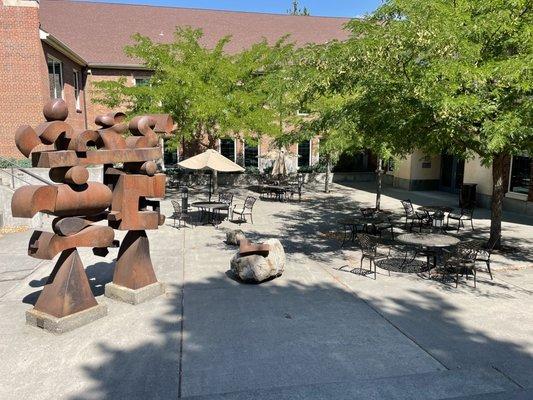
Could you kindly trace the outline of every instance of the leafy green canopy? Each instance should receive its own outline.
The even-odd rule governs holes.
[[[209,139],[210,145],[214,145],[214,139],[239,133],[252,141],[262,134],[272,135],[277,132],[277,118],[276,103],[270,104],[277,80],[272,79],[269,74],[280,70],[279,65],[285,63],[284,59],[290,55],[292,47],[284,37],[272,46],[265,41],[256,44],[248,49],[234,55],[226,53],[225,48],[231,37],[223,37],[211,50],[202,44],[202,30],[187,28],[177,28],[173,43],[156,43],[147,37],[137,34],[133,38],[135,43],[124,50],[128,55],[141,61],[152,73],[149,86],[129,86],[124,78],[117,81],[104,81],[96,83],[97,91],[97,101],[109,107],[126,107],[131,115],[146,113],[171,113],[179,128],[175,144],[182,138],[200,140],[205,134]]]
[[[532,90],[533,78],[533,17],[532,0],[388,0],[369,18],[351,21],[348,26],[353,36],[346,44],[346,51],[341,63],[346,72],[338,75],[332,86],[356,91],[361,94],[343,108],[357,118],[359,130],[370,139],[380,139],[398,152],[419,148],[432,152],[446,151],[464,157],[477,154],[488,164],[497,154],[512,154],[533,149],[532,117],[533,113]]]

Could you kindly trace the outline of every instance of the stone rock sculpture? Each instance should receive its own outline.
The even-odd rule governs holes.
[[[269,279],[281,276],[284,271],[286,262],[286,256],[283,247],[278,239],[270,239],[262,244],[253,244],[246,240],[241,240],[239,250],[231,260],[230,265],[232,273],[242,281],[259,283]]]
[[[246,239],[246,237],[243,231],[239,229],[235,230],[230,230],[226,232],[226,244],[231,245],[235,245],[235,246],[239,245],[240,241],[244,239]]]

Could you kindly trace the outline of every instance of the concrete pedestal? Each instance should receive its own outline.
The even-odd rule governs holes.
[[[26,323],[53,333],[59,334],[67,332],[90,323],[107,315],[107,306],[99,303],[98,305],[76,313],[63,317],[59,318],[43,312],[33,309],[26,311]]]
[[[134,305],[148,301],[165,293],[164,283],[158,282],[154,283],[135,290],[124,287],[111,282],[105,285],[105,295],[106,297],[125,302]]]

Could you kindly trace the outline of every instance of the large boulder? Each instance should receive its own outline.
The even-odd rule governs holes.
[[[226,232],[226,243],[230,245],[239,245],[241,240],[246,238],[244,232],[241,230],[231,230]]]
[[[286,260],[286,256],[283,248],[279,240],[275,239],[269,239],[263,243],[271,246],[267,256],[256,254],[241,256],[238,251],[231,260],[231,272],[241,280],[247,282],[262,282],[268,279],[281,276],[284,271]]]

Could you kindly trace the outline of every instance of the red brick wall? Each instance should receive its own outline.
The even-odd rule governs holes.
[[[0,8],[0,156],[22,158],[14,143],[14,135],[17,128],[22,124],[28,124],[34,126],[43,121],[42,112],[42,107],[47,95],[46,84],[43,78],[47,76],[44,69],[42,48],[39,36],[39,26],[38,7],[6,6],[1,1]]]
[[[83,67],[68,58],[58,51],[44,43],[43,45],[43,61],[45,69],[44,79],[46,83],[46,96],[48,100],[50,98],[47,68],[47,61],[50,56],[60,61],[62,65],[63,85],[63,98],[68,106],[69,114],[67,122],[70,123],[75,130],[85,130],[85,123],[84,84],[84,71]],[[79,110],[76,106],[74,83],[74,70],[78,71],[80,75],[80,93]],[[42,117],[41,122],[45,120]]]

